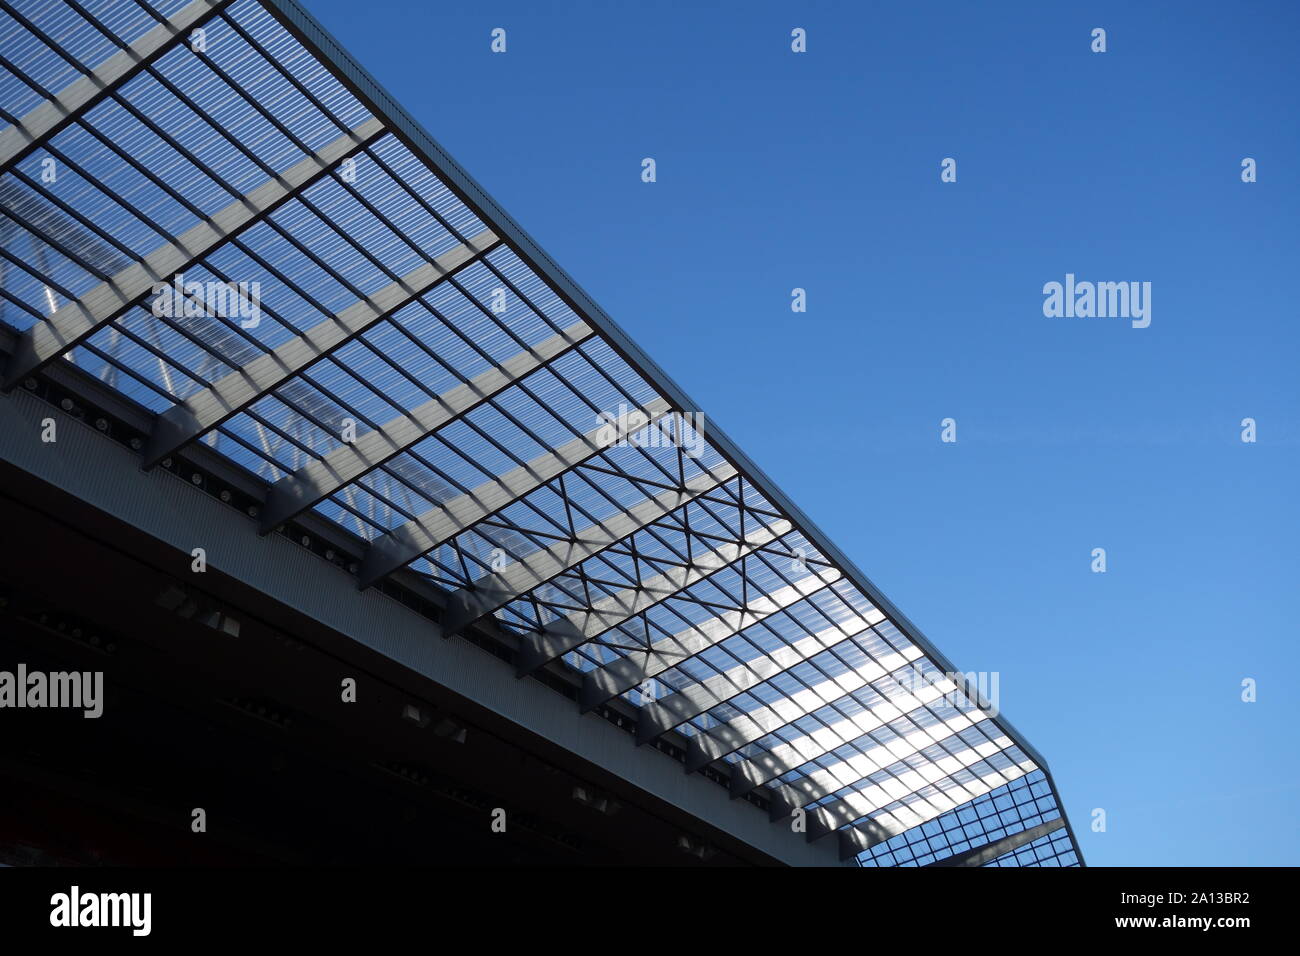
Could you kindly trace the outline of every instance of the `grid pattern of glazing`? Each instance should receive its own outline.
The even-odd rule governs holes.
[[[862,866],[927,866],[1064,817],[1050,783],[1041,771],[1035,771],[1010,784],[990,792],[963,806],[877,845],[860,855],[859,861]],[[1064,826],[981,865],[990,866],[1044,865],[1049,866],[1077,866],[1081,864],[1068,827]]]
[[[1072,867],[1081,865],[1070,836],[1066,830],[1062,828],[988,862],[982,865],[992,867]]]
[[[581,314],[450,183],[442,168],[364,103],[331,60],[285,27],[282,0],[0,0],[0,118],[10,126],[0,147],[0,320],[21,335],[6,372],[8,387],[52,361],[71,362],[157,415],[146,467],[200,440],[265,483],[271,526],[312,508],[360,540],[363,584],[405,567],[447,592],[458,628],[489,617],[520,636],[525,672],[560,662],[581,673],[585,709],[621,697],[638,710],[641,740],[676,731],[689,741],[688,769],[719,768],[738,795],[760,787],[792,808],[805,807],[823,832],[852,829],[863,846],[894,839],[1040,772],[1034,761],[808,538],[789,515],[619,351],[599,321]],[[153,279],[175,274],[178,297],[159,296]]]

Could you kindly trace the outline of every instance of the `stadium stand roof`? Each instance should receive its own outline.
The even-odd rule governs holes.
[[[263,535],[327,527],[329,557],[366,587],[432,605],[429,637],[489,633],[513,646],[518,676],[568,675],[579,711],[634,715],[626,744],[677,752],[687,771],[782,820],[803,809],[809,841],[832,841],[841,857],[865,864],[1076,865],[1082,860],[1043,759],[844,555],[294,0],[0,0],[0,123],[0,325],[8,328],[3,387],[35,389],[44,376],[96,385],[133,407],[142,426],[126,436],[144,469],[176,469],[195,455],[240,471],[256,502],[229,521],[255,521]]]

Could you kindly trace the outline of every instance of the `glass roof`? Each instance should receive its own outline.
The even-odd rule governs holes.
[[[143,453],[149,466],[202,442],[266,488],[265,522],[281,523],[311,510],[356,540],[363,585],[406,569],[446,594],[459,629],[489,618],[519,638],[523,671],[562,667],[579,676],[586,710],[619,698],[637,712],[640,742],[668,735],[686,744],[688,769],[714,768],[738,795],[756,792],[850,834],[865,863],[897,862],[912,833],[1028,781],[1052,794],[1039,760],[951,680],[949,667],[781,495],[628,344],[608,319],[584,307],[493,203],[474,196],[451,161],[416,137],[337,53],[323,53],[301,29],[305,15],[288,0],[18,0],[0,5],[0,122],[0,322],[21,335],[5,385],[36,377],[51,362],[70,363],[158,417]],[[157,288],[175,275],[175,297]]]

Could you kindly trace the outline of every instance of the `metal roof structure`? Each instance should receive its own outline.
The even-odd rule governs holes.
[[[120,403],[135,426],[103,425],[139,453],[141,467],[181,470],[198,460],[239,474],[252,502],[229,519],[259,522],[260,532],[294,535],[355,575],[356,583],[429,608],[444,634],[505,642],[519,676],[569,681],[579,710],[630,721],[628,746],[651,745],[780,821],[803,809],[810,841],[829,839],[862,864],[1079,865],[1082,860],[1043,759],[872,584],[442,149],[292,0],[0,0],[0,328],[8,328],[2,387],[41,391],[49,380]]]

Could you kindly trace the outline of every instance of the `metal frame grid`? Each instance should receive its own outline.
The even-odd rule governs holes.
[[[581,710],[619,703],[635,712],[638,744],[670,738],[686,746],[686,767],[728,782],[734,797],[762,792],[774,819],[803,807],[811,840],[837,833],[842,853],[898,860],[895,844],[1029,788],[1053,789],[1043,761],[1002,717],[991,717],[927,640],[713,424],[697,434],[696,406],[293,0],[0,0],[0,96],[0,319],[18,338],[2,374],[5,388],[31,381],[52,363],[70,363],[153,414],[141,461],[148,469],[199,443],[248,473],[265,491],[258,519],[264,533],[311,512],[357,541],[359,586],[413,572],[444,598],[444,633],[467,632],[488,623],[517,638],[520,675],[560,669],[579,676]],[[155,285],[182,273],[186,284],[177,315],[152,307]],[[258,324],[237,319],[252,282],[260,289]]]
[[[1081,865],[1073,845],[1072,839],[1068,831],[1062,828],[983,864],[990,867],[1071,867]]]
[[[862,866],[922,866],[939,865],[1004,866],[1025,865],[1024,860],[1043,862],[1027,865],[1080,866],[1081,860],[1074,847],[1072,834],[1049,780],[1041,771],[1036,771],[945,814],[875,846],[859,857]],[[981,849],[998,846],[1001,840],[1008,849],[985,860],[974,855]]]

